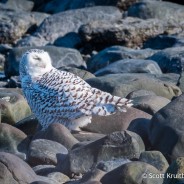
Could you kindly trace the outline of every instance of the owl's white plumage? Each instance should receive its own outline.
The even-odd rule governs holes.
[[[71,130],[76,130],[80,127],[84,126],[91,122],[91,116],[94,114],[104,116],[112,114],[119,110],[120,111],[126,111],[126,108],[132,106],[131,101],[125,98],[118,97],[102,91],[92,87],[79,77],[71,73],[63,71],[60,71],[54,68],[51,63],[51,59],[48,53],[42,50],[34,49],[26,52],[22,57],[19,68],[21,81],[23,92],[34,114],[35,114],[43,128],[44,129],[49,126],[49,124],[56,122],[61,123]]]

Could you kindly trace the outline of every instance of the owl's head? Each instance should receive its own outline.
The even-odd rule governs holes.
[[[23,54],[22,58],[20,62],[20,68],[19,66],[20,74],[25,73],[29,75],[34,78],[35,77],[41,76],[43,74],[51,70],[52,66],[51,59],[48,53],[43,50],[36,49],[32,49]]]

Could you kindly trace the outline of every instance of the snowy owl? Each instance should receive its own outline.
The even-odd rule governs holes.
[[[126,108],[132,106],[131,100],[124,98],[113,96],[108,93],[92,87],[81,78],[71,73],[64,71],[60,71],[53,67],[49,54],[43,50],[33,49],[28,51],[23,55],[21,59],[19,68],[22,88],[25,96],[30,106],[32,111],[37,118],[43,129],[47,128],[51,123],[57,122],[62,124],[71,130],[77,130],[91,122],[91,118],[93,114],[96,115],[105,116],[113,114],[117,111],[122,111],[126,112]]]

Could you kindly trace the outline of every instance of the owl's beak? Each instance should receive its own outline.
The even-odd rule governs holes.
[[[38,62],[38,67],[42,68],[46,68],[46,64],[45,64],[41,62],[39,64]]]

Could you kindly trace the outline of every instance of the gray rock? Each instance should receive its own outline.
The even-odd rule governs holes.
[[[1,10],[0,13],[0,43],[4,43],[15,44],[17,40],[21,38],[31,26],[35,24],[36,22],[32,16],[31,13],[22,12],[18,12]]]
[[[134,108],[129,108],[127,112],[128,113],[118,112],[115,114],[108,116],[93,116],[92,119],[92,123],[88,124],[85,128],[84,126],[83,129],[92,132],[96,132],[106,134],[116,131],[126,130],[132,121],[136,119],[141,118],[151,119],[151,115],[148,114],[144,112]]]
[[[180,36],[166,35],[159,35],[157,36],[149,39],[143,44],[143,48],[160,49],[165,49],[171,47],[183,47],[184,45],[184,39],[179,37]]]
[[[49,43],[54,43],[55,40],[71,32],[78,32],[79,27],[83,24],[85,24],[93,20],[116,20],[121,19],[122,14],[120,12],[117,8],[108,6],[107,7],[103,7],[99,6],[100,7],[94,7],[82,9],[74,10],[72,10],[55,14],[46,18],[36,31],[32,36],[29,36],[23,39],[19,42],[18,46],[43,46]]]
[[[81,142],[88,141],[95,141],[104,137],[106,136],[103,134],[95,133],[91,132],[79,131],[81,132],[77,132],[72,134],[75,138]]]
[[[51,173],[56,171],[55,168],[55,166],[53,165],[38,165],[34,167],[32,167],[32,168],[34,172],[38,175],[42,176],[46,176]]]
[[[158,96],[162,96],[166,98],[171,99],[175,96],[179,96],[181,94],[181,90],[175,85],[168,80],[169,75],[163,75],[165,74],[160,75],[144,74],[110,74],[105,76],[88,79],[86,81],[92,86],[98,88],[102,90],[110,93],[114,95],[119,96],[125,97],[126,96],[131,92],[137,90],[147,90],[152,91]]]
[[[0,3],[0,9],[3,10],[1,9],[6,10],[6,9],[8,10],[12,10],[20,12],[21,11],[31,11],[33,9],[34,3],[32,1],[18,0],[7,0],[6,3]]]
[[[97,76],[101,76],[109,74],[127,73],[145,73],[158,74],[162,74],[162,72],[160,68],[157,63],[151,60],[147,60],[133,59],[127,59],[123,60],[117,61],[107,66],[106,67],[99,70],[94,73]]]
[[[57,38],[53,44],[56,46],[70,48],[80,48],[82,46],[82,42],[80,37],[79,34],[78,34],[74,32],[70,32],[72,33],[69,33],[62,37]]]
[[[100,184],[100,181],[102,177],[107,173],[103,171],[102,170],[97,168],[94,168],[89,171],[90,172],[85,173],[81,179],[76,182],[79,182],[75,184],[81,184],[79,183],[86,184]]]
[[[59,70],[63,70],[74,74],[78,76],[84,80],[86,80],[90,78],[94,78],[96,76],[91,73],[85,70],[77,68],[71,67],[65,67],[63,68],[59,68]]]
[[[96,54],[92,57],[89,60],[87,64],[88,65],[88,69],[92,72],[96,72],[98,70],[103,68],[116,61],[126,59],[144,59],[154,54],[156,51],[149,49],[143,49],[137,50],[126,47],[120,46],[113,46],[105,49]]]
[[[79,142],[70,132],[66,127],[61,124],[55,123],[51,124],[45,131],[41,131],[34,135],[33,139],[46,139],[54,141],[59,143],[66,147],[67,149],[71,149],[75,144]]]
[[[154,92],[146,90],[138,90],[134,91],[130,93],[125,97],[129,99],[133,98],[145,96],[151,96],[149,95],[154,96],[155,95],[156,97],[156,94]]]
[[[121,45],[133,48],[138,48],[142,47],[144,42],[150,38],[163,33],[168,32],[168,34],[174,34],[179,32],[177,31],[182,31],[183,27],[183,24],[169,23],[165,21],[156,19],[149,19],[145,20],[132,17],[128,17],[126,18],[121,20],[115,21],[106,20],[100,21],[95,21],[82,25],[79,30],[79,33],[81,36],[82,41],[87,44],[87,46],[91,45],[92,49],[100,50],[113,45]]]
[[[18,121],[30,115],[31,113],[30,107],[29,106],[27,102],[23,96],[17,93],[13,92],[6,92],[0,91],[0,102],[1,116],[1,120],[6,123],[10,124],[14,124]]]
[[[127,129],[127,130],[137,133],[142,139],[144,143],[145,147],[146,150],[150,150],[152,146],[151,145],[149,138],[150,130],[150,119],[142,118],[138,118],[133,120],[132,120],[129,125]]]
[[[87,0],[72,0],[68,1],[60,0],[54,0],[50,2],[49,2],[42,7],[41,10],[45,12],[52,13],[56,13],[64,11],[73,9],[77,9],[89,7],[98,6],[116,6],[119,0]]]
[[[36,47],[36,48],[42,49],[48,52],[49,53],[53,63],[53,66],[57,68],[62,67],[69,66],[74,67],[86,67],[86,65],[82,58],[81,54],[76,50],[74,49],[64,48],[52,46],[47,46],[43,47]],[[25,47],[21,48],[15,48],[11,51],[5,64],[5,73],[7,77],[13,76],[15,75],[19,75],[19,63],[23,53],[30,49],[35,48],[35,47]]]
[[[0,151],[7,152],[11,153],[18,156],[23,159],[26,160],[27,156],[27,153],[30,140],[27,137],[23,132],[7,124],[1,123],[0,124]]]
[[[163,177],[153,178],[149,177],[149,175],[150,173],[154,175],[154,174],[160,176],[161,173],[154,167],[148,164],[143,162],[135,161],[136,162],[131,162],[123,165],[107,173],[101,180],[102,183],[105,184],[111,184],[113,180],[113,183],[133,184],[142,184],[140,183],[149,184],[162,184],[163,182]]]
[[[95,165],[102,160],[104,161],[111,160],[114,158],[125,158],[130,159],[135,158],[139,158],[141,152],[145,150],[144,145],[141,138],[136,134],[132,132],[127,131],[123,131],[121,132],[115,132],[103,138],[89,144],[70,151],[68,158],[65,163],[62,164],[58,163],[57,168],[58,169],[65,173],[85,173],[90,170],[91,167]]]
[[[58,182],[49,178],[39,176],[38,177],[28,164],[16,156],[13,155],[8,153],[2,152],[0,152],[0,183],[7,184],[18,184],[37,183],[37,181],[38,181],[43,184],[44,183],[55,184],[59,184]]]
[[[134,103],[134,108],[136,108],[145,112],[149,114],[153,115],[158,111],[169,103],[170,103],[170,100],[166,98],[159,96],[155,96],[155,95],[153,96],[144,96],[132,98],[132,99]]]
[[[97,166],[96,166],[97,168],[106,172],[109,172],[124,164],[131,162],[129,159],[116,159],[108,161],[103,161],[99,162]]]
[[[57,160],[60,159],[60,161],[64,160],[66,157],[66,156],[68,153],[67,149],[62,145],[54,141],[43,139],[35,139],[37,140],[33,140],[30,144],[28,152],[28,162],[31,166],[42,165],[40,164],[51,165],[55,165],[57,164]]]
[[[65,183],[69,181],[70,179],[70,178],[62,173],[58,172],[53,172],[49,174],[48,173],[47,177],[58,182],[59,183]]]
[[[146,152],[142,152],[140,156],[139,161],[145,162],[151,165],[152,165],[160,171],[162,172],[160,173],[165,173],[167,169],[169,166],[169,165],[166,159],[162,153],[158,151],[144,151]]]
[[[176,73],[181,74],[181,73],[183,69],[184,63],[184,58],[183,60],[184,54],[183,55],[184,49],[184,47],[173,47],[175,48],[171,48],[165,49],[161,51],[156,53],[150,57],[146,58],[148,59],[155,60],[153,61],[157,62],[161,69],[164,73]]]
[[[35,116],[33,114],[29,116],[26,116],[28,117],[22,119],[14,124],[13,126],[24,132],[26,135],[32,135],[36,133],[37,127],[39,123]]]
[[[178,157],[177,159],[173,161],[167,170],[165,174],[165,178],[163,184],[183,184],[184,182],[183,174],[184,166],[184,157]]]
[[[0,71],[3,71],[4,70],[5,56],[1,54],[0,55]]]
[[[184,52],[184,47],[176,47],[172,48],[169,48],[154,54],[153,56],[146,58],[153,60],[157,62],[161,69],[164,73],[176,73],[181,75],[180,80],[179,78],[178,84],[182,91],[182,92],[184,91],[183,80],[183,75],[184,61],[184,57],[183,50]]]
[[[151,121],[151,125],[150,134],[149,138],[154,149],[161,151],[168,158],[173,159],[183,155],[184,153],[183,145],[184,139],[183,131],[182,131],[184,124],[183,126],[184,119],[183,112],[184,96],[182,93],[182,95],[178,97],[159,111],[154,115]]]
[[[180,5],[174,3],[158,1],[142,1],[144,2],[140,2],[136,3],[129,8],[128,11],[128,16],[137,17],[144,19],[156,18],[160,20],[175,22],[182,22],[184,17],[184,7],[183,7]]]

